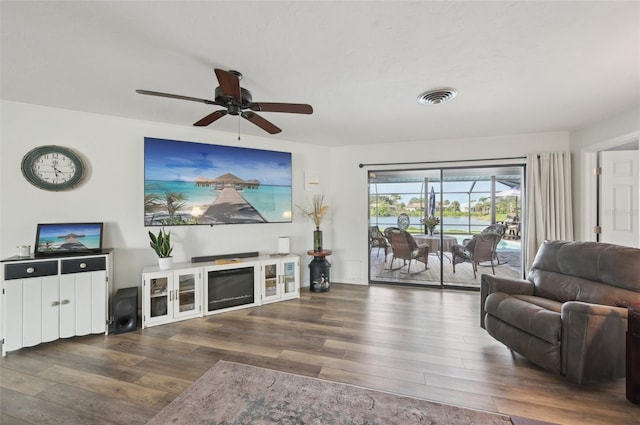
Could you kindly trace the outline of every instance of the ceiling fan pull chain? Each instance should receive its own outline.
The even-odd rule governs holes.
[[[241,121],[240,118],[240,114],[238,117],[238,141],[242,140],[241,139],[240,130]]]

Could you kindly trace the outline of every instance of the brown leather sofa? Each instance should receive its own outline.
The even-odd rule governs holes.
[[[481,325],[491,336],[543,368],[564,376],[572,382],[585,383],[617,379],[625,376],[625,334],[627,327],[627,309],[623,307],[625,302],[640,302],[640,249],[595,242],[579,242],[547,241],[539,248],[526,280],[508,279],[486,274],[481,276]]]

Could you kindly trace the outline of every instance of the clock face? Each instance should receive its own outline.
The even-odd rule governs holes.
[[[75,175],[76,169],[74,162],[66,155],[59,153],[46,153],[48,154],[43,154],[36,158],[32,164],[32,170],[34,174],[44,182],[56,185],[62,184],[70,180]]]
[[[58,146],[43,146],[34,149],[25,155],[22,164],[22,170],[25,177],[29,182],[42,189],[58,191],[70,189],[79,183],[82,179],[84,172],[84,166],[79,156],[72,151],[66,148]]]

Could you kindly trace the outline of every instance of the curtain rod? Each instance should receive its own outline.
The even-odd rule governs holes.
[[[359,164],[359,168],[362,168],[366,166],[376,166],[399,165],[411,165],[428,164],[451,163],[488,161],[499,160],[507,160],[526,159],[526,156],[519,157],[507,157],[497,158],[477,159],[455,160],[446,161],[442,160],[438,161],[430,161],[408,162],[384,163],[370,163],[366,164],[362,163]]]

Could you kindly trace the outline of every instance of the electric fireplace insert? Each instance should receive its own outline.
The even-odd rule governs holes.
[[[208,271],[208,282],[207,311],[211,312],[217,310],[232,307],[250,304],[254,303],[254,267],[246,267],[224,270]]]

